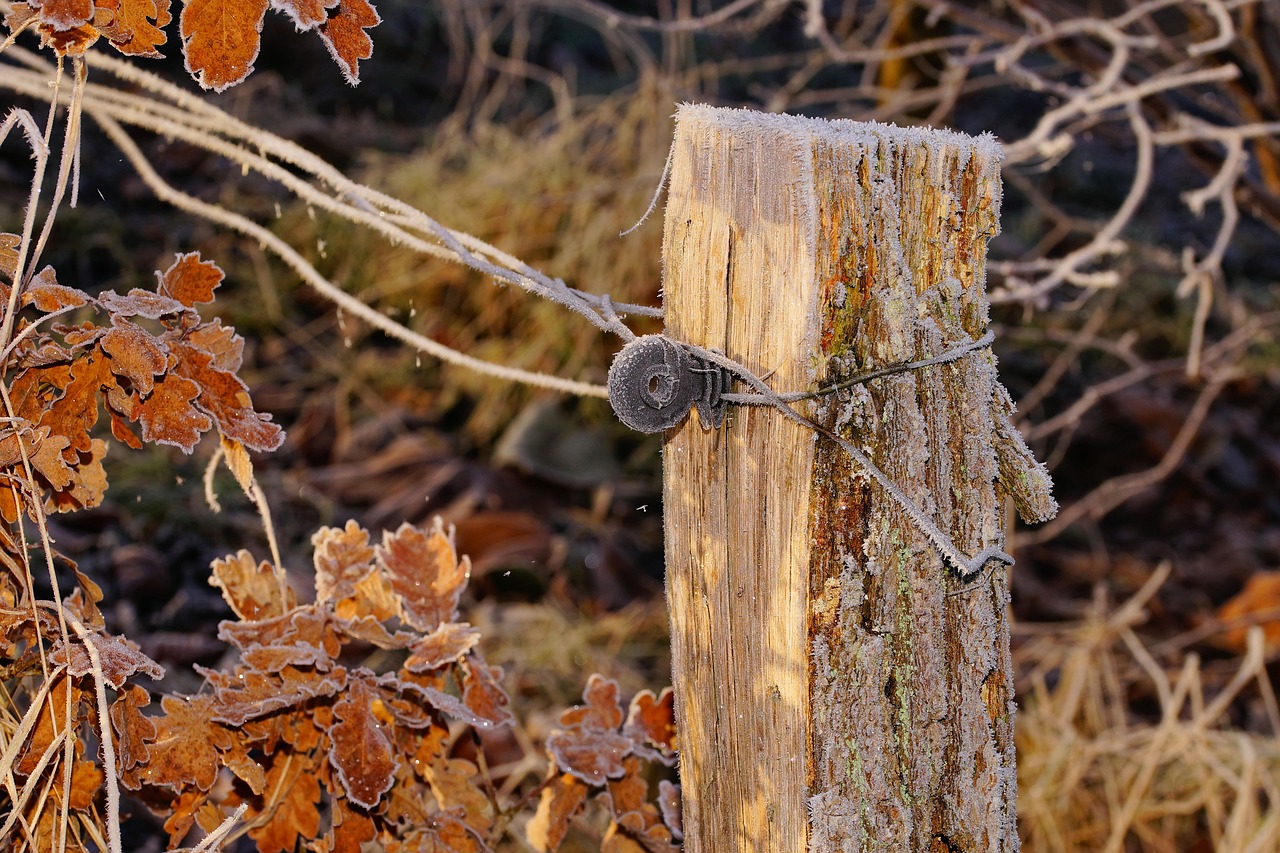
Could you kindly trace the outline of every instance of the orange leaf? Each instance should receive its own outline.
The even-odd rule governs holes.
[[[474,780],[478,771],[477,766],[468,760],[439,756],[425,766],[423,774],[441,810],[446,811],[457,811],[461,815],[463,822],[479,835],[487,835],[493,826],[492,808],[488,795],[478,787]]]
[[[362,853],[364,842],[372,842],[377,834],[377,828],[372,819],[364,812],[353,809],[344,797],[335,796],[333,801],[332,820],[332,853]]]
[[[183,341],[209,354],[212,358],[212,365],[219,370],[234,372],[239,369],[243,362],[244,339],[231,328],[222,326],[220,320],[216,319],[208,323],[205,323],[184,333]]]
[[[477,644],[480,638],[480,631],[466,623],[449,622],[440,626],[433,632],[421,638],[410,647],[410,655],[403,665],[405,669],[411,672],[425,672],[443,667],[460,659]]]
[[[258,563],[248,551],[242,549],[235,554],[213,562],[210,585],[220,588],[225,599],[239,618],[246,620],[258,620],[282,615],[296,604],[292,590],[286,590],[287,599],[282,599],[281,588],[271,564],[265,561]]]
[[[1222,605],[1217,612],[1217,619],[1224,621],[1244,619],[1262,627],[1266,648],[1271,651],[1280,648],[1280,571],[1260,571],[1252,574],[1241,591]],[[1246,651],[1249,626],[1245,625],[1222,632],[1217,644],[1241,654]]]
[[[677,747],[673,691],[669,686],[657,697],[649,690],[641,690],[632,699],[624,732],[632,736],[636,744],[636,752],[649,760],[657,760],[669,766],[674,764]],[[657,746],[659,751],[647,749],[648,743]]]
[[[205,803],[207,794],[199,790],[185,791],[172,802],[173,813],[165,820],[163,827],[170,837],[168,845],[172,848],[177,847],[187,835],[196,821],[196,814]]]
[[[503,670],[499,667],[490,667],[474,653],[465,656],[462,661],[464,676],[463,702],[476,717],[472,724],[483,728],[510,724],[514,719],[509,707],[509,698],[499,683]]]
[[[274,762],[267,775],[266,792],[278,792],[278,799],[267,806],[273,809],[266,823],[249,830],[249,836],[257,841],[259,853],[291,853],[298,847],[298,841],[314,839],[319,828],[320,818],[316,805],[320,798],[320,786],[313,768],[305,758],[293,752],[286,757],[281,753],[276,753]]]
[[[148,746],[149,762],[139,769],[138,777],[144,784],[167,787],[180,794],[192,786],[207,792],[215,782],[220,764],[219,749],[228,749],[233,741],[231,733],[223,726],[212,721],[213,697],[207,695],[185,698],[165,695],[160,702],[165,715],[152,718],[156,729],[156,737]]]
[[[217,702],[211,717],[215,720],[235,726],[240,726],[251,720],[322,697],[334,696],[343,690],[347,683],[347,670],[342,667],[335,667],[330,671],[321,673],[286,666],[277,674],[268,674],[252,669],[238,668],[234,675],[196,667],[215,689]]]
[[[587,798],[589,790],[585,784],[569,773],[563,773],[542,791],[537,809],[533,818],[526,826],[526,836],[530,844],[540,853],[550,853],[557,850],[568,831],[570,821],[582,808]]]
[[[275,0],[272,8],[287,15],[293,22],[298,32],[302,32],[314,29],[328,19],[327,10],[338,5],[339,0]]]
[[[563,713],[559,721],[567,730],[555,732],[547,738],[547,748],[560,768],[593,785],[602,785],[609,779],[621,778],[625,772],[623,761],[635,748],[632,740],[616,731],[622,720],[622,711],[618,701],[619,686],[612,680],[593,673],[584,692],[585,706],[578,706]]]
[[[76,454],[92,452],[93,446],[89,432],[98,420],[98,398],[104,389],[115,387],[116,379],[109,369],[110,360],[96,353],[75,362],[71,368],[71,380],[60,398],[51,402],[40,418],[40,425],[49,427],[52,434],[66,437],[70,443],[63,457],[74,466],[79,460]]]
[[[110,369],[116,375],[128,380],[134,391],[145,397],[150,394],[155,384],[155,377],[163,374],[168,366],[169,358],[168,350],[162,344],[139,326],[121,317],[114,317],[112,326],[100,340],[101,349],[110,357]]]
[[[163,668],[140,651],[136,644],[124,636],[108,636],[100,634],[88,634],[84,641],[92,644],[99,658],[104,679],[115,689],[119,689],[126,679],[139,672],[143,673],[157,681],[163,678],[164,672]],[[68,646],[59,642],[50,655],[50,660],[56,664],[67,663],[67,672],[74,677],[81,677],[93,671],[91,658],[80,641],[76,640],[70,646],[70,656],[67,652]]]
[[[81,810],[87,809],[92,805],[98,791],[105,777],[103,771],[94,764],[86,761],[80,761],[75,764],[72,773],[71,788],[68,804],[72,809]],[[56,785],[55,790],[60,794],[62,789]]]
[[[369,546],[369,533],[353,520],[349,520],[344,529],[324,527],[315,532],[311,539],[314,549],[315,580],[317,603],[333,603],[354,595],[356,591],[356,584],[374,570],[374,548]]]
[[[106,442],[100,439],[92,439],[88,452],[75,454],[76,460],[72,465],[73,479],[69,489],[55,491],[50,496],[49,505],[55,512],[65,512],[97,506],[101,503],[108,484],[105,470],[101,463],[107,452]]]
[[[260,35],[269,0],[187,0],[180,17],[180,28],[187,69],[203,88],[221,91],[244,80],[252,70],[260,48]]]
[[[358,61],[372,57],[372,42],[364,30],[377,25],[382,21],[373,6],[365,0],[340,0],[337,13],[331,15],[326,22],[319,27],[319,33],[334,60],[338,63],[349,84],[356,85],[359,81]]]
[[[250,449],[260,451],[273,451],[284,441],[284,434],[279,426],[271,422],[270,416],[255,412],[246,386],[234,373],[220,369],[214,363],[214,358],[203,350],[177,341],[170,343],[171,350],[180,358],[171,375],[176,373],[196,382],[201,392],[194,402],[197,407],[212,417],[223,436],[240,442]]]
[[[154,722],[139,710],[151,703],[148,692],[135,685],[129,685],[122,690],[110,709],[110,716],[116,737],[116,749],[123,780],[127,787],[137,790],[139,784],[136,773],[131,772],[135,768],[148,762],[149,758],[148,743],[155,740],[157,732]]]
[[[393,783],[397,764],[393,755],[391,741],[372,711],[373,702],[378,698],[378,692],[361,676],[349,680],[347,689],[332,708],[340,721],[329,730],[331,741],[330,760],[350,801],[366,809],[375,809],[383,796]]]
[[[39,3],[41,20],[57,31],[64,31],[73,29],[89,22],[93,15],[94,10],[92,0],[43,0]]]
[[[163,29],[171,20],[169,0],[96,0],[99,12],[106,10],[111,13],[107,20],[98,21],[99,29],[115,48],[124,54],[159,58],[163,55],[156,49],[168,41]]]
[[[21,243],[21,239],[19,235],[7,232],[0,232],[0,272],[12,279],[16,271],[18,256],[17,250]],[[14,5],[14,11],[9,15],[17,15],[25,4],[19,4]],[[6,16],[6,23],[12,32],[16,27],[9,20],[9,16]],[[26,11],[30,11],[28,6]]]
[[[157,293],[176,300],[185,306],[192,307],[198,303],[211,303],[214,299],[214,291],[223,280],[224,274],[215,262],[202,261],[199,252],[184,254],[179,254],[172,265],[162,273],[157,273],[158,282]]]
[[[377,559],[401,604],[401,618],[416,630],[426,632],[454,619],[459,598],[468,578],[470,565],[465,557],[459,562],[450,537],[445,534],[441,519],[436,517],[429,532],[404,523],[394,534],[384,533],[383,543],[376,548]]]
[[[51,313],[65,308],[78,307],[86,304],[90,301],[88,295],[78,289],[57,284],[55,270],[50,266],[46,266],[27,284],[22,293],[22,302],[24,306],[33,305],[42,312]]]

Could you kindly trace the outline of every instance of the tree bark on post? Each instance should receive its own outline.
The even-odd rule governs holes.
[[[900,508],[840,446],[769,408],[731,408],[727,428],[706,430],[695,415],[665,437],[664,472],[667,577],[686,839],[688,853],[871,851],[1002,851],[1018,849],[1007,572],[999,563],[963,579]],[[689,106],[678,111],[664,233],[664,300],[669,338],[720,350],[784,391],[817,389],[871,368],[932,357],[986,332],[985,243],[999,230],[999,147],[991,137]],[[1025,518],[1039,520],[1054,512],[1049,480],[1010,423],[1011,402],[997,381],[991,350],[979,349],[951,363],[896,374],[797,405],[807,416],[860,447],[968,555],[1003,541],[1001,499],[1012,497]]]

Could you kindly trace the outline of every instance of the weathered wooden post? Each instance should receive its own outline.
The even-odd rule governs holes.
[[[835,851],[1002,851],[1018,849],[1007,573],[1000,563],[963,579],[900,508],[837,444],[769,409],[736,408],[726,429],[705,430],[696,416],[667,434],[664,452],[666,553],[687,852],[696,853]],[[984,334],[988,316],[984,290],[986,241],[998,231],[1000,151],[995,141],[955,133],[687,106],[678,111],[664,240],[666,335],[676,340],[721,350],[780,389],[815,389],[867,368],[929,357]],[[814,420],[856,444],[969,555],[1002,541],[1000,499],[1010,494],[1029,518],[1051,515],[1049,482],[1009,423],[1009,399],[997,382],[989,348],[949,363],[896,374],[798,405]]]

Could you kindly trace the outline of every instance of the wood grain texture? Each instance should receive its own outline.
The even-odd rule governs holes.
[[[962,581],[925,537],[839,447],[767,409],[736,408],[723,430],[705,430],[695,417],[666,435],[664,459],[667,576],[688,852],[885,850],[1016,850],[1012,681],[1003,569]],[[985,242],[999,230],[999,149],[993,140],[950,133],[685,106],[678,112],[664,238],[666,334],[676,339],[721,350],[783,390],[817,388],[865,369],[931,356],[986,331]],[[1010,493],[997,478],[1040,483],[1047,501],[1048,477],[1027,453],[1004,452],[999,466],[992,434],[1006,409],[989,349],[951,363],[896,375],[806,404],[805,413],[857,444],[969,554],[1002,541],[1000,500]]]

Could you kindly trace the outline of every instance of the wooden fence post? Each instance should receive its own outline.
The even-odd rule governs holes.
[[[838,445],[768,409],[731,408],[727,428],[704,430],[696,415],[666,436],[664,461],[667,576],[687,852],[1016,851],[1013,701],[1005,568],[998,564],[962,579],[926,537]],[[721,350],[782,390],[815,389],[867,368],[928,357],[986,332],[985,242],[998,231],[1000,149],[991,137],[686,106],[678,112],[664,238],[666,335],[677,340]],[[1009,423],[1010,399],[998,385],[989,348],[943,365],[905,372],[799,405],[810,417],[856,444],[969,555],[1002,541],[1000,501],[1009,494],[1027,517],[1052,514],[1049,482]]]

